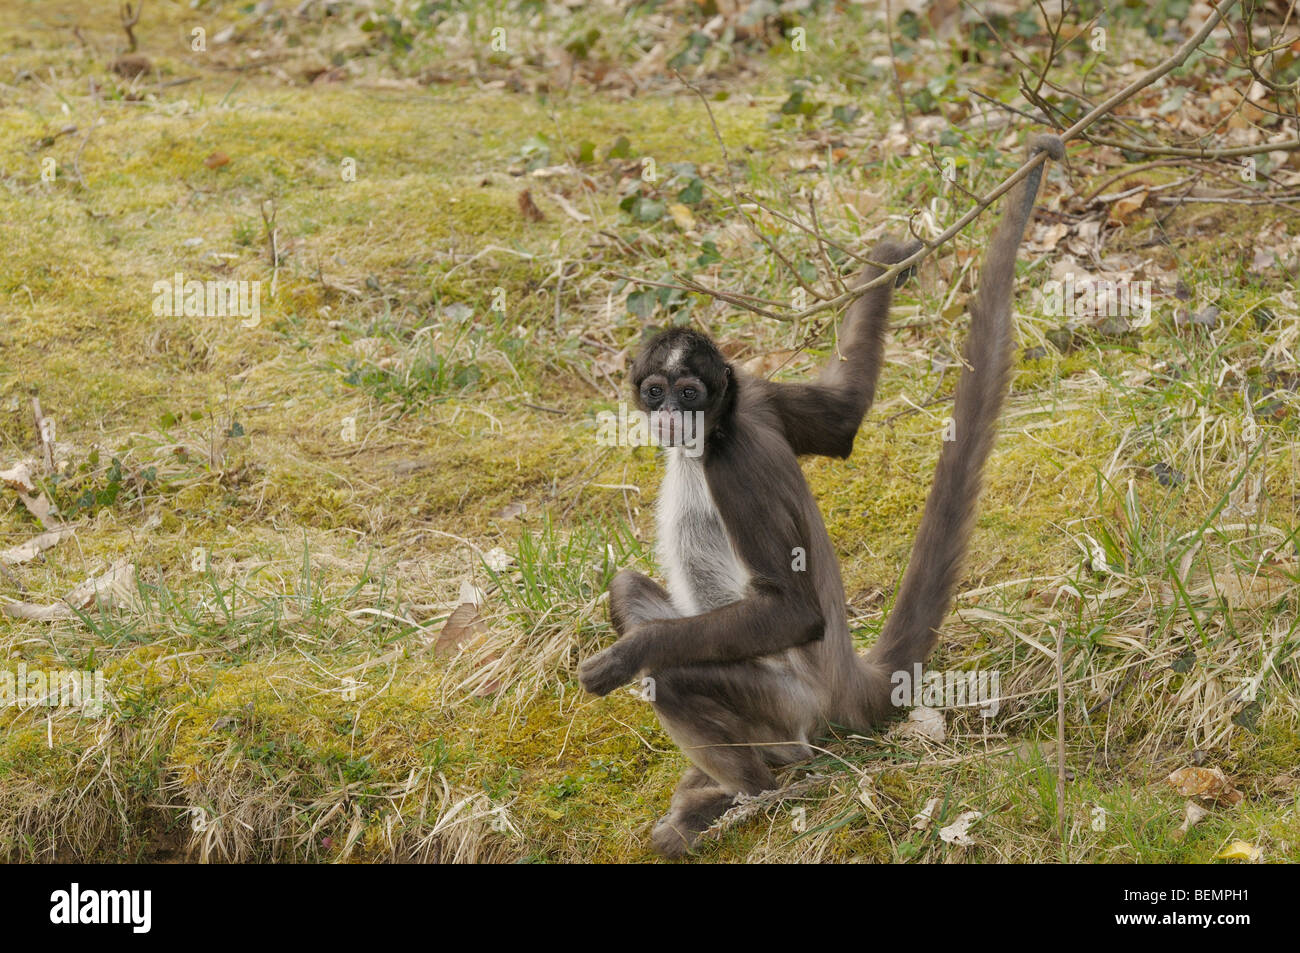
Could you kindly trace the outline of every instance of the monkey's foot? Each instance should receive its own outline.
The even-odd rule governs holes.
[[[656,823],[651,836],[652,847],[660,855],[670,859],[680,858],[693,848],[702,833],[733,804],[735,795],[716,787],[707,787],[688,791],[679,790],[674,797],[673,808]]]

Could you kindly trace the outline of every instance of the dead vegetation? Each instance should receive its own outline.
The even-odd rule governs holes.
[[[14,859],[364,861],[639,860],[683,762],[639,697],[584,698],[573,677],[578,660],[609,639],[601,593],[617,567],[650,568],[653,453],[597,444],[595,413],[616,407],[628,358],[647,325],[693,320],[723,338],[733,358],[765,373],[804,374],[834,340],[831,301],[859,252],[886,231],[937,237],[1011,171],[1030,118],[1068,124],[1167,55],[1209,15],[1205,4],[1169,5],[1155,35],[1118,5],[1096,50],[1091,9],[989,4],[974,10],[896,2],[892,51],[877,7],[829,2],[764,12],[764,4],[533,4],[288,2],[139,5],[121,13],[58,0],[0,14],[10,40],[1,55],[0,208],[11,230],[0,310],[0,671],[103,672],[109,699],[98,716],[71,705],[0,706],[0,855]],[[1027,246],[1016,319],[1023,348],[963,591],[944,631],[935,669],[1000,672],[1000,707],[990,719],[967,707],[876,739],[837,737],[781,791],[738,806],[709,837],[708,860],[1074,861],[1294,860],[1297,850],[1298,360],[1295,110],[1289,48],[1253,58],[1262,80],[1231,58],[1248,25],[1233,16],[1184,67],[1143,91],[1050,175]],[[982,224],[939,246],[900,300],[881,396],[850,460],[806,466],[844,565],[855,630],[867,645],[887,612],[940,441]],[[154,306],[178,273],[182,280],[261,282],[258,315]],[[1296,33],[1286,4],[1259,7],[1256,43]],[[1116,313],[1117,291],[1149,282],[1150,315]]]

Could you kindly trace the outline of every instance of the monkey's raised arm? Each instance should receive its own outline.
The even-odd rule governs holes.
[[[868,659],[889,673],[925,660],[934,644],[939,624],[947,613],[967,547],[981,486],[982,472],[994,442],[996,422],[1009,384],[1012,344],[1012,302],[1017,253],[1047,161],[1040,163],[1005,199],[1005,211],[990,240],[976,295],[970,306],[971,321],[963,353],[965,367],[956,388],[953,418],[956,438],[943,444],[910,559],[893,608]],[[1030,141],[1029,156],[1042,151],[1058,161],[1065,155],[1063,141],[1054,135],[1040,135]]]
[[[867,292],[850,304],[842,324],[837,350],[830,358],[816,384],[761,382],[783,425],[787,440],[796,454],[817,454],[840,457],[848,457],[862,420],[873,401],[880,371],[885,329],[887,325],[893,289],[891,282]],[[888,265],[904,260],[920,248],[920,242],[899,242],[887,240],[875,246],[870,256],[875,261]],[[869,264],[857,277],[855,285],[860,286],[884,273],[881,268]]]

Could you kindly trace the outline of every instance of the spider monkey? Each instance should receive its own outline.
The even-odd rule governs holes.
[[[833,724],[864,732],[891,714],[891,673],[925,661],[932,649],[958,580],[1011,367],[1013,286],[1016,257],[1045,166],[1043,161],[1011,192],[988,248],[975,298],[953,413],[955,439],[945,442],[894,606],[873,649],[860,657],[852,645],[838,560],[797,458],[805,454],[848,458],[863,417],[874,399],[892,290],[888,282],[868,291],[847,308],[838,349],[815,383],[777,383],[746,374],[729,364],[707,335],[684,327],[666,330],[648,341],[631,368],[637,403],[666,447],[666,474],[657,504],[657,554],[668,583],[666,590],[645,575],[624,568],[609,585],[609,613],[618,641],[583,662],[578,675],[585,690],[601,696],[644,674],[653,679],[653,706],[664,728],[692,762],[652,834],[652,847],[665,856],[681,856],[741,792],[752,795],[778,787],[774,768],[812,757],[811,745]],[[677,415],[703,413],[703,453],[685,453]],[[887,265],[903,261],[920,245],[886,240],[872,251],[872,260]],[[1058,136],[1037,136],[1029,146],[1060,161],[1065,150]],[[870,265],[857,278],[858,287],[883,273]]]

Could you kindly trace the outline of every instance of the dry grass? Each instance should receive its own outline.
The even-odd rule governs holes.
[[[56,1],[0,12],[15,40],[4,54],[0,211],[12,228],[0,305],[0,467],[40,454],[29,413],[33,395],[57,422],[54,469],[37,468],[76,536],[0,575],[0,602],[50,603],[117,558],[136,566],[136,592],[65,622],[0,619],[0,668],[102,669],[113,698],[102,718],[65,708],[0,709],[0,857],[43,860],[506,861],[640,860],[684,761],[637,697],[585,698],[573,678],[578,661],[607,641],[603,586],[622,565],[648,569],[656,466],[650,451],[597,446],[594,415],[618,401],[627,359],[647,323],[689,319],[713,330],[737,358],[798,375],[816,364],[830,330],[758,321],[708,299],[663,298],[649,322],[633,314],[619,272],[663,281],[677,271],[764,298],[790,300],[796,285],[729,206],[730,183],[795,216],[814,193],[829,237],[857,250],[938,195],[928,147],[911,148],[895,119],[870,10],[821,11],[818,27],[850,39],[806,64],[770,38],[711,46],[687,72],[710,97],[735,165],[726,169],[697,97],[638,65],[658,42],[657,68],[692,35],[689,22],[601,7],[596,54],[545,54],[587,34],[578,17],[504,21],[527,42],[504,58],[471,43],[488,22],[469,5],[403,55],[400,30],[361,30],[366,5],[346,5],[337,20],[272,23],[231,4],[204,4],[209,36],[238,28],[205,57],[187,52],[194,11],[151,5],[139,33],[157,71],[128,80],[106,68],[122,41],[111,15]],[[1081,328],[1077,347],[1059,353],[1038,292],[1067,247],[1047,248],[1047,228],[1082,215],[1068,203],[1114,172],[1085,151],[1050,176],[1017,301],[1021,344],[1046,350],[1019,363],[962,593],[944,630],[936,668],[999,671],[1003,701],[995,718],[948,711],[944,740],[835,738],[779,792],[735,808],[701,853],[715,861],[1204,861],[1238,837],[1279,861],[1297,856],[1297,608],[1300,604],[1296,439],[1297,303],[1285,280],[1240,265],[1275,208],[1149,209],[1095,247],[1102,261],[1138,262],[1158,279],[1152,326],[1118,340]],[[868,645],[887,612],[938,449],[979,229],[903,290],[880,396],[850,461],[809,461],[806,470],[842,559],[856,634]],[[151,313],[152,284],[174,274],[265,282],[261,323]],[[1009,168],[1015,134],[996,122],[945,123],[936,111],[913,115],[915,141],[957,154],[975,192]],[[1222,767],[1246,796],[1180,838],[1183,802],[1163,778],[1188,762]],[[1055,632],[1066,625],[1067,841],[1055,841]],[[645,201],[672,201],[701,181],[693,229],[620,211],[651,155],[662,176]],[[435,644],[468,585],[483,591],[479,624],[450,652]],[[816,244],[754,205],[759,226],[828,281]],[[8,489],[0,493],[0,549],[24,542],[40,527]],[[1188,306],[1223,309],[1213,331],[1173,328],[1175,278],[1187,285]],[[782,114],[794,78],[855,74],[806,87],[826,107],[808,121]],[[996,92],[1006,63],[989,51],[961,79]],[[946,843],[937,831],[974,810],[973,848]],[[518,209],[526,185],[546,218],[530,223]],[[916,55],[939,71],[945,52],[921,40]],[[860,105],[864,115],[831,122],[830,105]],[[344,157],[358,158],[355,183],[338,175]],[[41,181],[41,158],[55,158],[59,177]],[[937,797],[929,825],[912,819]],[[623,135],[631,153],[606,158]]]

